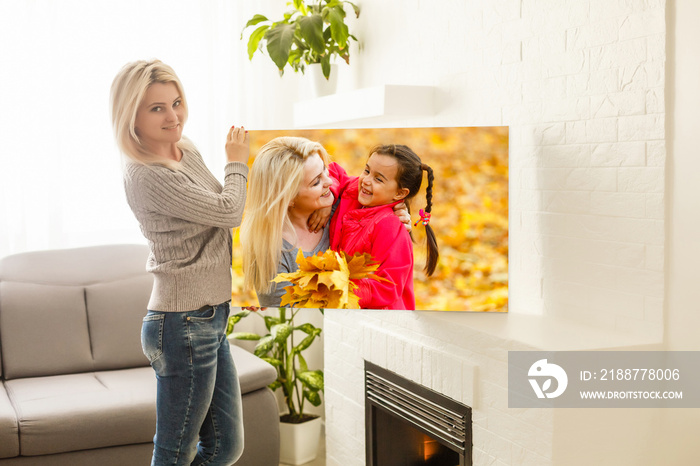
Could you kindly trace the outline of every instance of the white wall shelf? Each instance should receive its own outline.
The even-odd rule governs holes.
[[[431,86],[384,85],[350,91],[298,102],[294,104],[294,125],[298,128],[309,128],[332,125],[336,126],[341,123],[351,123],[355,125],[366,122],[375,124],[405,118],[434,116],[435,110],[435,88]]]

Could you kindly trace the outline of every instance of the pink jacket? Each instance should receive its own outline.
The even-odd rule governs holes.
[[[338,164],[333,163],[329,164],[329,174],[339,182],[331,188],[340,201],[331,221],[330,230],[331,250],[344,251],[350,256],[358,252],[371,254],[374,261],[381,263],[375,274],[391,281],[389,282],[366,279],[356,280],[359,287],[360,308],[378,309],[415,310],[415,301],[413,283],[413,249],[411,239],[403,224],[393,212],[393,208],[397,203],[374,207],[364,208],[358,201],[358,177],[350,177]]]

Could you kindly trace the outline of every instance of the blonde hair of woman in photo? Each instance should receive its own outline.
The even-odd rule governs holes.
[[[247,132],[241,127],[232,127],[226,137],[225,149],[227,161],[223,186],[209,171],[193,143],[181,135],[189,113],[182,83],[170,67],[158,60],[129,62],[115,76],[111,90],[111,108],[113,129],[117,144],[126,157],[124,180],[127,200],[149,245],[150,252],[146,267],[153,275],[154,283],[141,333],[143,349],[157,376],[157,418],[152,465],[172,464],[183,465],[230,465],[239,458],[243,449],[243,431],[240,389],[236,370],[225,334],[231,296],[231,229],[240,225],[246,197],[249,149]]]
[[[344,170],[335,163],[330,163],[330,156],[321,144],[302,137],[285,136],[273,139],[263,146],[256,156],[251,169],[246,210],[240,231],[245,288],[256,290],[260,307],[278,307],[288,282],[274,283],[270,281],[278,274],[295,271],[299,268],[295,260],[300,248],[307,257],[326,250],[330,247],[329,227],[323,228],[332,214],[337,192],[333,193],[334,180],[332,176]],[[410,218],[405,205],[401,203],[394,211],[410,231]]]
[[[307,256],[327,249],[329,245],[328,228],[316,231],[308,226],[309,219],[316,210],[331,207],[335,199],[330,190],[332,183],[327,171],[329,156],[321,144],[299,137],[278,137],[264,145],[256,156],[251,169],[246,211],[240,231],[245,288],[255,289],[261,306],[278,306],[286,284],[275,284],[270,281],[281,271],[293,271],[297,269],[296,254],[300,247]]]

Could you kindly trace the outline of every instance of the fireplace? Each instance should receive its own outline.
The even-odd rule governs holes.
[[[365,360],[365,402],[366,466],[470,466],[472,442],[471,433],[471,408],[443,395],[400,376]]]

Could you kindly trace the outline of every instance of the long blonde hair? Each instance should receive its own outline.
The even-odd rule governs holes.
[[[137,112],[147,90],[153,83],[174,83],[180,95],[185,113],[183,126],[188,116],[188,107],[182,84],[172,68],[159,60],[148,61],[140,60],[126,64],[115,77],[111,86],[110,101],[112,125],[117,144],[124,155],[136,163],[147,165],[160,164],[176,170],[178,166],[175,161],[162,158],[148,150],[141,142],[136,132],[135,123]],[[177,144],[181,149],[194,150],[194,145],[187,138],[183,137]]]
[[[288,231],[294,236],[294,228],[288,216],[289,205],[299,192],[304,174],[304,163],[311,156],[318,154],[326,165],[330,159],[322,144],[301,137],[279,137],[270,141],[261,148],[255,159],[249,174],[246,208],[240,231],[244,277],[244,287],[266,293],[271,289],[271,280],[275,277],[283,246],[283,232]]]

